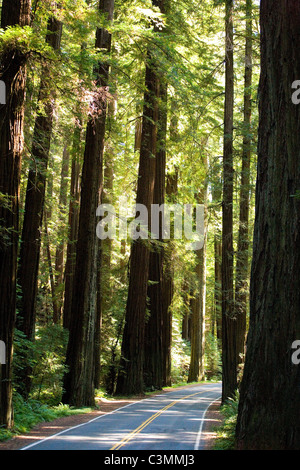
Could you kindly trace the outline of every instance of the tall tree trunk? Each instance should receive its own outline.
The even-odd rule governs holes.
[[[72,316],[72,302],[73,280],[76,261],[76,248],[78,233],[78,226],[80,203],[80,174],[81,168],[80,163],[81,149],[82,119],[80,110],[78,106],[77,112],[77,116],[73,138],[73,142],[71,154],[72,159],[71,170],[70,198],[69,207],[69,213],[68,226],[69,230],[64,278],[65,284],[64,295],[63,318],[63,324],[64,328],[69,329]]]
[[[204,375],[204,351],[205,329],[205,308],[206,286],[206,241],[207,219],[207,181],[204,181],[203,188],[197,196],[197,204],[204,204],[205,208],[204,237],[204,243],[202,249],[198,249],[196,252],[196,267],[195,269],[197,281],[197,291],[192,299],[191,305],[192,309],[191,320],[191,353],[189,374],[188,378],[188,382],[197,382],[203,379]],[[207,161],[205,161],[204,168],[207,168]]]
[[[120,369],[117,382],[116,393],[129,395],[135,393],[142,393],[144,389],[143,373],[144,369],[144,359],[145,319],[148,281],[150,254],[150,250],[145,241],[139,238],[132,243],[130,266],[128,296],[127,301],[121,353]],[[158,100],[158,79],[150,48],[148,48],[145,78],[145,89],[141,142],[140,147],[140,156],[136,203],[144,206],[150,215],[154,194],[157,140]],[[163,12],[164,0],[153,0],[153,5],[159,7]],[[149,227],[150,219],[142,222]]]
[[[259,113],[260,117],[258,139],[258,160],[253,258],[250,288],[250,322],[244,371],[240,392],[240,400],[236,435],[238,448],[248,450],[300,450],[300,396],[299,392],[300,368],[292,359],[294,341],[300,339],[300,202],[296,195],[300,187],[300,172],[299,159],[300,137],[299,131],[300,117],[300,106],[294,104],[292,98],[292,83],[300,77],[299,51],[300,47],[300,2],[281,0],[274,2],[261,0],[261,65]]]
[[[214,297],[215,319],[216,336],[221,344],[222,338],[222,293],[221,289],[222,281],[222,270],[221,266],[222,252],[222,243],[220,239],[219,234],[214,234],[214,243],[215,265],[215,276]]]
[[[164,333],[165,328],[168,328],[167,318],[163,318],[163,264],[164,252],[162,234],[162,217],[160,220],[159,242],[152,250],[150,254],[148,284],[149,312],[149,317],[146,323],[144,351],[145,357],[144,372],[145,386],[157,389],[161,389],[163,385],[164,355],[163,357],[164,346],[163,341],[168,337]],[[153,203],[161,206],[165,201],[166,148],[167,120],[167,85],[161,76],[159,82],[158,98],[159,102],[158,111],[158,118],[157,141],[156,162],[155,181]]]
[[[101,339],[102,319],[103,315],[102,308],[102,294],[101,287],[103,283],[102,270],[103,259],[102,252],[102,240],[96,240],[97,246],[96,271],[96,290],[97,294],[96,301],[95,324],[95,330],[94,339],[95,343],[94,348],[94,388],[100,388],[101,358]]]
[[[49,236],[48,225],[48,218],[46,212],[44,214],[44,238],[45,252],[48,266],[50,286],[51,295],[52,303],[52,308],[53,312],[52,319],[58,317],[57,308],[56,298],[55,285],[55,275],[52,262],[51,248]],[[28,372],[30,373],[31,371],[28,367]]]
[[[52,131],[55,102],[55,97],[47,64],[43,69],[39,95],[39,106],[43,109],[38,114],[35,121],[32,149],[33,158],[30,164],[26,193],[25,208],[20,251],[20,260],[18,274],[18,280],[21,292],[17,322],[18,327],[25,335],[28,340],[33,341],[35,332],[35,310],[40,253],[41,233],[45,198],[46,176]],[[56,52],[60,47],[62,28],[62,23],[52,16],[48,20],[46,41]],[[24,366],[18,380],[20,393],[27,397],[31,386],[31,369]]]
[[[233,55],[233,0],[226,0],[226,17],[225,21],[226,35],[226,61],[225,86],[224,139],[223,170],[223,207],[222,250],[222,364],[223,380],[222,401],[233,395],[237,387],[236,338],[236,321],[234,317],[233,264],[233,118],[234,96],[234,78]]]
[[[100,373],[101,369],[100,365],[102,341],[100,327],[105,320],[110,322],[109,310],[113,293],[112,289],[111,274],[112,241],[109,237],[104,240],[99,240],[100,248],[99,253],[100,253],[98,265],[99,270],[98,275],[99,296],[97,304],[97,310],[98,316],[96,332],[97,342],[96,351],[97,349],[97,356],[95,366],[95,381],[96,387],[100,388]],[[102,197],[102,204],[113,204],[114,163],[114,151],[111,137],[114,125],[114,121],[116,118],[117,102],[116,97],[109,102],[107,118],[107,126],[108,134],[104,157],[104,179]],[[109,366],[109,372],[106,378],[106,388],[109,393],[114,394],[115,383],[117,374],[116,353],[115,351],[118,344],[118,338],[115,338],[114,344],[111,348],[111,362]]]
[[[172,338],[172,311],[171,307],[174,293],[174,272],[175,268],[174,263],[174,242],[170,241],[164,244],[163,273],[162,292],[163,306],[162,304],[163,334],[162,340],[163,352],[162,350],[163,358],[163,386],[171,386],[171,368],[172,364],[171,360]],[[169,204],[176,203],[178,187],[178,168],[175,166],[174,173],[166,174],[166,190],[165,188],[167,203]],[[177,103],[173,100],[171,104],[170,135],[170,142],[176,145],[178,138],[178,115],[176,111]]]
[[[87,126],[84,160],[82,172],[80,213],[79,217],[78,238],[76,249],[76,264],[73,283],[72,306],[72,317],[66,359],[68,370],[64,378],[64,389],[63,402],[76,406],[89,406],[94,405],[95,371],[95,337],[97,314],[97,308],[96,303],[98,299],[97,290],[97,267],[99,243],[95,233],[97,224],[96,211],[101,200],[104,141],[105,135],[107,103],[108,99],[107,92],[109,73],[109,63],[99,63],[95,71],[97,76],[95,93]],[[111,35],[105,28],[97,29],[96,40],[96,48],[103,49],[109,54],[111,50]],[[99,12],[107,16],[108,21],[113,21],[114,5],[114,0],[101,0],[99,4]]]
[[[145,317],[150,250],[144,240],[138,239],[133,242],[131,251],[128,296],[127,300],[125,324],[122,343],[120,371],[118,377],[116,393],[126,394],[139,393],[143,392],[144,387],[143,378],[143,353],[145,326]],[[145,82],[146,86],[142,136],[141,144],[139,170],[136,203],[145,205],[149,214],[153,200],[155,176],[155,161],[153,157],[156,153],[157,91],[157,76],[147,63]],[[145,221],[148,226],[149,220]],[[150,60],[150,53],[147,58]]]
[[[16,293],[17,261],[19,230],[19,197],[21,162],[23,144],[24,106],[26,83],[26,55],[18,49],[11,48],[2,53],[0,68],[0,79],[6,84],[6,105],[0,105],[0,193],[1,197],[0,212],[1,229],[0,239],[0,340],[5,343],[6,351],[6,364],[0,366],[0,426],[12,427],[13,423],[12,392],[12,372],[13,338],[16,310]],[[1,28],[18,25],[22,27],[30,24],[30,16],[31,4],[30,0],[3,0],[1,14]]]
[[[65,222],[67,202],[67,189],[68,187],[67,180],[69,172],[69,151],[66,145],[63,151],[60,188],[59,202],[60,214],[60,225],[58,234],[59,240],[59,244],[56,249],[55,264],[55,296],[56,308],[54,313],[57,313],[53,318],[54,323],[61,323],[63,299],[64,265],[65,237]]]
[[[237,328],[237,356],[238,364],[242,364],[244,360],[247,318],[248,282],[249,258],[249,212],[250,190],[250,171],[251,149],[251,99],[252,95],[251,91],[252,81],[252,0],[246,0],[246,37],[245,60],[244,108],[244,130],[241,178],[240,201],[240,208],[239,229],[237,253],[236,266],[235,305]]]
[[[163,338],[162,342],[163,346],[163,386],[171,386],[171,366],[172,330],[172,311],[171,307],[174,293],[174,243],[171,241],[164,244],[163,273],[162,295],[163,301]],[[168,174],[166,178],[166,192],[168,203],[175,203],[177,193],[178,171],[176,168],[174,174]],[[172,137],[172,131],[170,128],[171,135]]]
[[[83,141],[82,137],[83,131],[83,120],[82,103],[83,99],[81,95],[75,106],[75,113],[74,117],[75,125],[73,136],[71,155],[72,162],[71,167],[70,199],[69,204],[68,229],[68,238],[66,258],[64,278],[64,294],[63,317],[63,324],[64,328],[69,329],[71,319],[72,303],[73,281],[76,262],[76,246],[78,234],[78,227],[80,204],[80,180],[82,163],[83,145]],[[78,81],[78,88],[81,88],[83,69],[80,62]],[[81,44],[81,53],[85,52],[86,44]]]
[[[212,188],[212,197],[216,208],[214,212],[214,315],[212,327],[212,334],[215,335],[221,345],[222,337],[222,266],[222,233],[219,227],[219,207],[222,200],[222,178],[218,176],[219,174],[217,166],[214,170],[214,174],[217,176],[215,181]]]

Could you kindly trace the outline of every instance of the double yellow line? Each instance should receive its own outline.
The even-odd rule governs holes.
[[[126,444],[134,437],[138,434],[144,429],[152,422],[164,412],[179,402],[188,398],[204,393],[208,390],[204,390],[206,391],[199,392],[195,392],[197,393],[187,395],[172,402],[151,416],[138,427],[128,435],[125,437],[119,442],[114,445],[110,450],[118,450]]]

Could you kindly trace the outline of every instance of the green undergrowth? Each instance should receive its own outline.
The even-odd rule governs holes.
[[[21,434],[28,432],[36,425],[42,422],[50,422],[57,418],[79,414],[87,413],[93,410],[90,408],[81,408],[77,409],[73,408],[68,405],[60,404],[56,406],[50,406],[42,403],[34,399],[24,400],[21,395],[15,393],[13,402],[14,408],[14,425],[12,429],[0,428],[0,441],[4,441]]]
[[[227,400],[221,407],[220,411],[223,418],[224,418],[222,424],[216,430],[217,437],[214,446],[214,450],[235,450],[235,433],[237,420],[239,399],[239,394],[237,390],[234,397]]]

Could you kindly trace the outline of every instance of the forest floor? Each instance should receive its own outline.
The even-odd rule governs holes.
[[[58,418],[50,422],[43,422],[35,426],[32,430],[25,434],[16,436],[6,441],[0,443],[0,450],[19,450],[35,442],[51,436],[71,427],[83,424],[97,417],[110,412],[134,402],[145,399],[145,396],[128,399],[106,399],[102,398],[97,401],[97,409],[88,413]],[[204,442],[204,450],[212,450],[216,439],[216,429],[223,423],[223,418],[220,412],[220,402],[216,400],[209,408],[206,413],[205,419],[202,431],[202,438]],[[156,393],[163,393],[170,390],[163,390]]]

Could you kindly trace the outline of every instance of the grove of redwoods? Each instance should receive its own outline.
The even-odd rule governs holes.
[[[109,395],[137,395],[179,382],[223,380],[223,402],[234,396],[241,385],[240,411],[236,434],[240,448],[299,448],[299,418],[288,402],[299,403],[299,371],[286,356],[299,330],[299,233],[299,169],[296,164],[299,110],[291,101],[293,81],[300,79],[299,44],[300,7],[293,1],[245,0],[60,0],[1,0],[0,79],[6,86],[6,103],[0,105],[0,339],[6,347],[6,362],[0,366],[0,426],[13,427],[14,397],[34,398],[51,405],[63,403],[76,407],[94,406],[97,389],[104,388]],[[96,232],[98,206],[102,203],[116,204],[122,196],[149,209],[152,204],[203,204],[205,209],[204,246],[199,250],[187,250],[185,240],[98,239]],[[262,80],[260,117],[258,89],[260,76]],[[256,192],[258,213],[254,229]],[[285,163],[279,164],[281,154],[287,155]],[[294,33],[292,45],[288,40],[290,30]],[[250,323],[249,346],[245,347]],[[270,165],[265,162],[271,152]],[[288,106],[290,118],[285,121]]]

